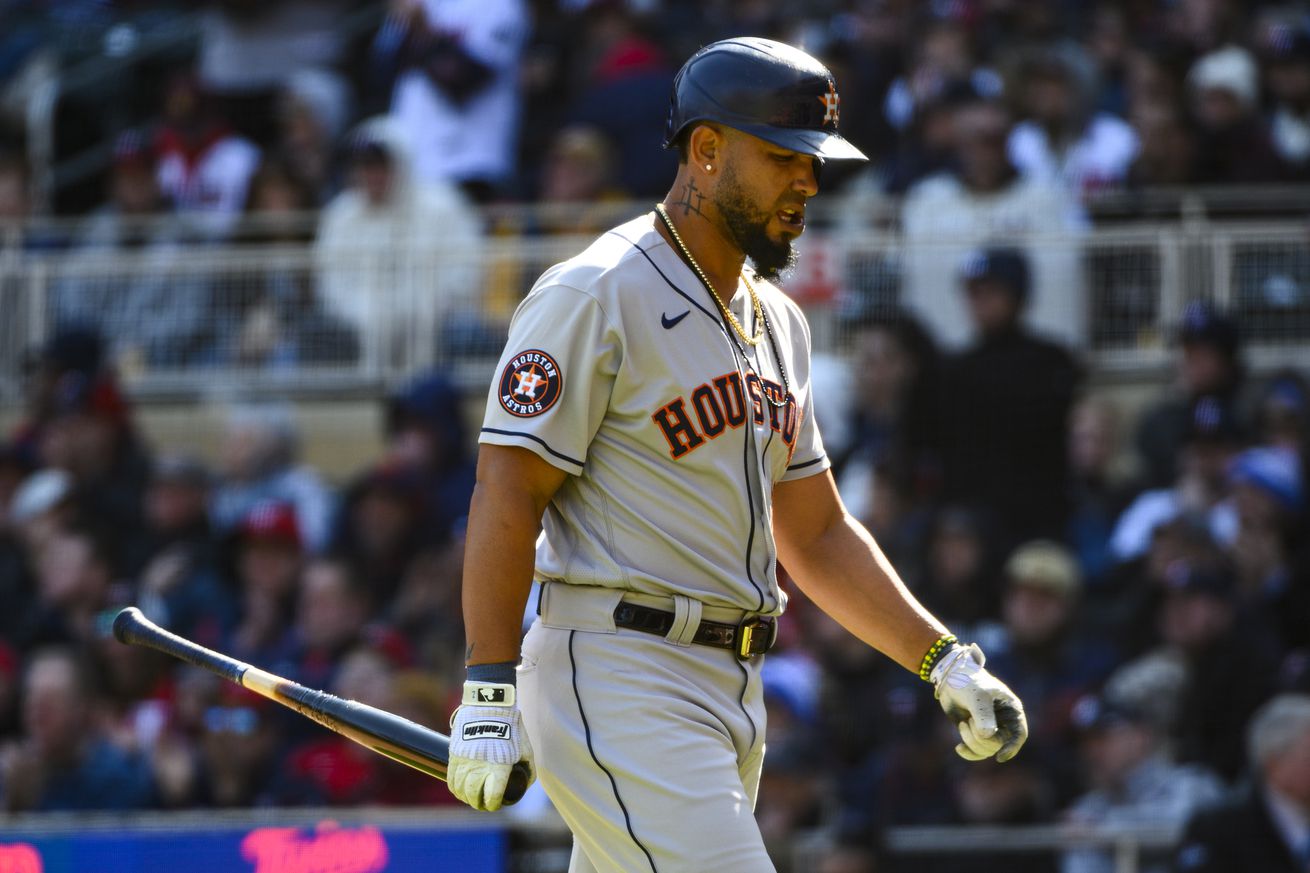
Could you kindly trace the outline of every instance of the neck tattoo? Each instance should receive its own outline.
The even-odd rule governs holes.
[[[769,403],[776,407],[783,407],[790,392],[789,380],[770,324],[755,289],[743,269],[741,276],[752,302],[756,328],[754,336],[748,336],[743,326],[727,306],[692,255],[676,229],[662,203],[657,203],[655,208],[658,215],[683,257],[714,300],[722,315],[732,329],[732,334],[751,347],[758,345],[767,333],[782,380],[781,399],[775,400],[767,390],[761,392]],[[737,343],[748,368],[752,370],[746,349]]]

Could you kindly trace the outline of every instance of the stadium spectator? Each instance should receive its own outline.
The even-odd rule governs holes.
[[[130,555],[142,536],[141,498],[149,475],[149,452],[135,424],[129,403],[111,372],[105,371],[91,378],[75,371],[61,377],[57,386],[53,414],[41,432],[39,447],[40,458],[46,465],[68,472],[76,484],[80,508],[99,523],[112,523],[123,555]]]
[[[1068,457],[1072,483],[1070,519],[1066,538],[1073,550],[1086,582],[1093,586],[1102,581],[1114,562],[1108,545],[1115,522],[1126,506],[1131,495],[1118,464],[1120,416],[1106,396],[1092,395],[1081,399],[1072,410],[1069,431]]]
[[[218,272],[213,304],[219,322],[211,354],[218,363],[274,368],[352,363],[359,358],[359,341],[351,327],[325,309],[316,298],[313,271],[302,257],[284,252],[293,247],[302,251],[312,238],[311,211],[315,204],[314,195],[286,157],[266,160],[251,182],[248,218],[252,242],[286,248],[269,250],[252,265]]]
[[[443,179],[424,181],[413,174],[411,153],[402,133],[391,120],[377,117],[358,126],[346,141],[350,164],[348,187],[322,211],[315,250],[319,298],[330,313],[353,327],[359,335],[365,362],[389,365],[408,349],[417,348],[421,360],[429,360],[442,340],[460,340],[460,331],[478,320],[477,306],[481,279],[479,216],[456,188]],[[458,346],[440,350],[449,354],[459,351]]]
[[[911,583],[916,597],[936,615],[942,616],[968,638],[992,648],[999,630],[1000,579],[996,571],[998,562],[1005,554],[998,551],[998,539],[994,533],[992,516],[957,504],[947,503],[939,510],[926,538],[926,554],[921,575]]]
[[[1246,731],[1247,758],[1255,779],[1241,794],[1220,805],[1203,808],[1192,817],[1174,856],[1174,873],[1297,873],[1304,870],[1310,843],[1310,699],[1303,694],[1282,694],[1265,703],[1252,717]]]
[[[1234,573],[1223,559],[1179,561],[1165,572],[1166,594],[1160,614],[1160,635],[1165,650],[1182,657],[1187,679],[1181,692],[1180,709],[1174,733],[1179,760],[1205,764],[1228,780],[1238,777],[1242,764],[1242,732],[1248,718],[1274,691],[1277,641],[1270,638],[1259,618],[1239,609]]]
[[[827,447],[845,504],[853,514],[864,519],[872,511],[880,484],[875,473],[879,468],[904,470],[910,499],[933,496],[939,479],[938,428],[942,364],[933,340],[914,317],[901,313],[859,321],[850,325],[852,348],[851,366],[843,368],[841,394],[826,407],[837,421],[824,420]]]
[[[252,0],[210,0],[203,13],[197,77],[219,106],[221,113],[236,123],[242,135],[266,149],[275,143],[277,91],[305,69],[331,67],[344,60],[347,44],[346,16],[356,4],[348,0],[281,0],[272,4]]]
[[[1143,485],[1157,489],[1174,482],[1179,473],[1179,459],[1183,444],[1197,422],[1195,416],[1200,398],[1209,398],[1232,428],[1234,438],[1242,436],[1241,422],[1235,417],[1242,406],[1241,397],[1245,376],[1239,328],[1233,318],[1204,301],[1192,301],[1185,307],[1177,331],[1176,383],[1139,416],[1135,442],[1142,468]]]
[[[582,126],[563,128],[552,142],[543,166],[539,197],[542,202],[568,207],[567,213],[559,223],[551,220],[550,227],[554,232],[583,234],[603,231],[613,217],[613,211],[597,207],[607,202],[624,202],[629,196],[615,186],[613,149],[608,139],[598,129]]]
[[[219,449],[218,480],[215,485],[211,506],[211,520],[218,535],[222,536],[237,528],[256,504],[268,500],[286,502],[294,507],[296,525],[310,553],[320,552],[328,542],[335,505],[334,495],[315,469],[298,461],[300,436],[291,411],[279,405],[232,407],[228,414],[224,435]]]
[[[1273,102],[1272,112],[1266,122],[1268,137],[1283,166],[1287,179],[1302,182],[1310,180],[1310,32],[1304,18],[1293,17],[1288,20],[1270,20],[1259,35],[1259,47],[1263,56],[1265,80]]]
[[[1001,609],[1004,629],[989,654],[988,662],[1022,697],[1030,725],[1031,755],[1051,785],[1057,784],[1065,791],[1076,782],[1076,773],[1071,770],[1066,750],[1071,746],[1070,713],[1076,699],[1098,687],[1117,664],[1117,654],[1107,642],[1085,632],[1078,616],[1083,580],[1070,552],[1056,542],[1040,539],[1020,546],[1007,559]]]
[[[25,650],[44,645],[89,645],[101,634],[102,613],[112,605],[111,587],[115,579],[112,546],[107,533],[84,526],[75,526],[55,533],[39,553],[33,556],[37,595],[16,638]]]
[[[325,69],[305,68],[292,73],[286,80],[279,96],[277,114],[279,131],[276,152],[294,174],[297,182],[313,195],[313,206],[322,207],[342,188],[336,151],[351,117],[352,102],[348,84],[338,75]]]
[[[1081,730],[1080,751],[1091,790],[1076,800],[1067,813],[1067,820],[1078,825],[1181,826],[1193,811],[1222,797],[1223,787],[1219,779],[1203,767],[1176,764],[1169,755],[1164,730],[1152,720],[1142,701],[1087,697],[1079,701],[1074,710],[1075,725]],[[1113,859],[1108,851],[1093,849],[1070,849],[1063,855],[1061,873],[1110,873],[1115,869]]]
[[[300,576],[305,559],[304,542],[293,507],[285,502],[266,500],[251,506],[232,536],[231,549],[232,587],[238,592],[240,615],[227,644],[227,649],[243,660],[261,665],[285,675],[294,663],[295,647],[292,631]]]
[[[1151,538],[1160,526],[1180,518],[1190,518],[1207,527],[1215,541],[1225,545],[1232,544],[1237,532],[1237,517],[1228,498],[1228,464],[1240,448],[1241,432],[1232,415],[1221,401],[1204,395],[1192,406],[1190,422],[1175,461],[1179,469],[1171,487],[1145,490],[1138,495],[1118,519],[1110,539],[1110,550],[1116,561],[1131,561],[1144,555],[1151,546]]]
[[[1258,114],[1260,91],[1259,70],[1250,53],[1234,44],[1211,52],[1197,60],[1188,74],[1192,111],[1199,125],[1197,182],[1203,184],[1250,184],[1278,181],[1282,173],[1281,163]]]
[[[577,127],[593,128],[613,144],[611,180],[616,188],[637,199],[663,196],[677,160],[674,151],[661,149],[664,133],[664,120],[674,72],[661,45],[651,38],[634,8],[626,3],[604,2],[592,4],[585,12],[587,43],[581,53],[590,62],[585,79],[574,95],[562,129],[556,135],[557,144],[567,130]],[[542,200],[551,201],[551,195],[543,189]]]
[[[212,484],[211,472],[196,458],[182,454],[163,454],[155,460],[151,478],[143,498],[146,533],[143,551],[127,566],[136,582],[137,605],[159,625],[210,647],[218,647],[236,622],[236,603],[233,593],[223,585],[208,509]]]
[[[187,805],[223,808],[245,808],[270,805],[279,799],[281,789],[279,753],[285,746],[282,715],[274,711],[274,705],[255,694],[226,684],[212,690],[204,702],[197,741],[199,764],[187,787],[191,790]]]
[[[71,649],[51,648],[35,651],[26,662],[22,692],[24,739],[0,749],[0,790],[7,811],[40,811],[135,810],[152,807],[155,798],[150,769],[144,760],[120,751],[97,727],[93,715],[97,691],[75,653]]]
[[[393,90],[391,114],[414,150],[414,177],[423,184],[456,183],[476,201],[486,200],[513,176],[519,112],[519,73],[521,53],[530,27],[529,10],[523,0],[403,0],[395,4],[374,45],[374,53],[395,63],[400,71]]]
[[[1010,159],[1018,170],[1025,175],[1051,182],[1062,182],[1078,198],[1086,200],[1100,191],[1121,187],[1138,150],[1137,135],[1125,121],[1109,113],[1095,111],[1091,104],[1090,84],[1069,59],[1053,50],[1036,55],[1020,68],[1021,91],[1020,98],[1024,117],[1011,132],[1007,146]]]
[[[370,616],[375,592],[365,586],[348,565],[339,560],[319,558],[304,566],[299,583],[293,629],[297,680],[312,688],[328,688],[334,683],[343,656],[361,641],[365,624]]]
[[[154,154],[143,134],[132,130],[118,137],[108,187],[108,202],[83,222],[68,258],[61,266],[68,271],[51,292],[55,327],[96,324],[105,337],[108,358],[123,372],[134,373],[148,367],[176,367],[195,360],[207,321],[209,283],[201,273],[183,269],[186,259],[185,241],[178,224],[156,218],[164,205],[155,174]],[[123,256],[131,253],[130,269],[123,269]]]
[[[417,476],[423,483],[428,520],[427,535],[437,543],[461,531],[473,490],[475,475],[475,460],[466,431],[463,414],[464,395],[448,377],[438,372],[419,375],[388,399],[385,414],[386,445],[381,465]]]
[[[286,781],[298,791],[301,801],[319,805],[457,805],[442,781],[379,756],[350,741],[333,735],[320,735],[293,749],[288,756]],[[364,648],[352,650],[342,662],[340,678],[333,684],[334,693],[381,707],[417,723],[438,728],[448,723],[450,708],[444,686],[422,671],[404,670],[398,672],[375,652]]]
[[[397,592],[410,563],[425,544],[440,540],[424,480],[413,470],[383,466],[368,471],[344,492],[333,549],[365,583],[368,589],[381,601],[387,601]]]
[[[939,20],[931,22],[912,44],[915,55],[906,72],[891,83],[882,108],[888,123],[896,130],[903,131],[909,128],[925,105],[933,103],[943,95],[963,88],[985,99],[999,98],[1003,91],[1003,81],[995,71],[978,63],[968,30],[957,21]]]
[[[1133,107],[1132,122],[1140,146],[1126,176],[1126,186],[1136,190],[1183,186],[1195,182],[1198,147],[1193,132],[1179,107],[1164,101],[1149,101]]]
[[[1069,515],[1068,495],[1070,482],[1067,454],[1069,415],[1082,374],[1066,348],[1035,335],[1024,326],[1023,315],[1035,293],[1026,256],[1016,248],[994,247],[972,253],[962,261],[959,283],[967,302],[975,338],[972,346],[947,361],[943,377],[941,438],[946,497],[993,512],[1002,549],[1036,537],[1062,538]]]
[[[165,91],[162,124],[158,132],[155,147],[157,158],[156,175],[161,192],[182,220],[188,232],[206,240],[223,239],[235,229],[244,208],[251,179],[258,166],[261,151],[251,142],[236,134],[216,110],[212,95],[206,93],[192,72],[174,74]]]
[[[1081,293],[1081,274],[1075,237],[1086,227],[1081,208],[1062,185],[1020,175],[1006,156],[1006,144],[1013,126],[1008,112],[998,101],[973,100],[958,107],[953,114],[955,168],[919,181],[908,191],[901,214],[907,248],[902,296],[943,345],[958,349],[969,337],[968,313],[955,292],[957,266],[971,250],[998,238],[1023,251],[1031,264],[1030,296],[1025,317],[1035,328],[1070,341],[1080,341],[1086,329],[1079,314],[1071,311],[1066,300]]]
[[[103,364],[103,342],[98,330],[88,325],[67,325],[56,330],[41,346],[30,353],[24,362],[24,413],[12,435],[14,449],[31,465],[40,466],[40,443],[43,432],[54,415],[60,386],[66,384],[63,377],[73,374],[89,379],[98,373]]]

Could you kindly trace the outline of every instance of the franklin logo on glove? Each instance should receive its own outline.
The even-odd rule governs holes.
[[[509,737],[510,725],[505,722],[483,721],[475,722],[464,725],[461,736],[466,740],[475,739],[489,736],[499,739],[505,739]]]

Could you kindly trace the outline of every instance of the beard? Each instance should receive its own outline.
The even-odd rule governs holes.
[[[767,281],[774,281],[794,267],[798,258],[789,238],[774,242],[767,234],[767,225],[772,216],[754,205],[747,196],[730,164],[725,167],[720,183],[716,206],[733,241],[751,262],[758,277]]]

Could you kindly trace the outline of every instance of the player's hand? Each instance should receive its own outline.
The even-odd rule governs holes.
[[[956,747],[956,753],[967,760],[980,761],[994,756],[998,762],[1005,762],[1014,757],[1027,739],[1028,729],[1022,703],[1012,691],[984,668],[985,658],[977,644],[966,646],[958,645],[944,656],[932,671],[931,680],[942,708],[956,724],[962,740]]]
[[[447,779],[449,789],[457,798],[475,809],[492,811],[500,809],[512,767],[521,760],[528,766],[529,784],[535,779],[531,748],[516,701],[516,690],[513,685],[468,681],[464,684],[463,701],[452,717]]]

